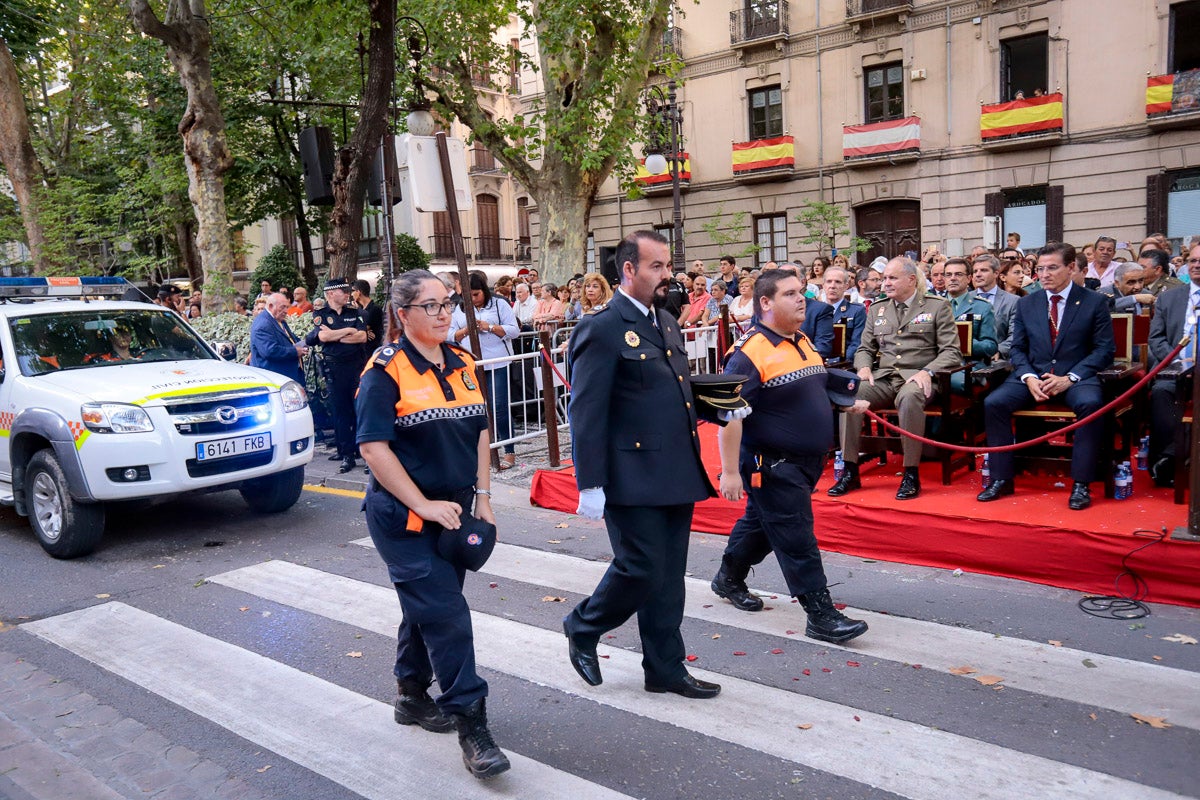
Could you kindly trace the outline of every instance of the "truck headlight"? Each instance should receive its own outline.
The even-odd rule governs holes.
[[[90,431],[100,433],[121,433],[150,432],[154,430],[151,419],[144,409],[137,405],[118,403],[88,403],[81,406],[81,417],[84,424]]]
[[[280,396],[284,411],[290,413],[304,409],[308,404],[306,391],[298,382],[290,381],[281,387],[280,392]]]

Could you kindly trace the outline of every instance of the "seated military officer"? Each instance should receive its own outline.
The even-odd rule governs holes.
[[[933,376],[938,370],[960,366],[961,357],[956,328],[949,302],[924,293],[923,275],[914,260],[902,257],[893,259],[885,266],[882,287],[887,299],[873,303],[868,312],[867,324],[854,361],[860,380],[855,407],[842,416],[844,476],[827,492],[831,496],[840,496],[861,487],[858,464],[863,410],[897,408],[900,428],[924,436],[925,428],[924,408],[934,394]],[[912,499],[920,495],[919,467],[922,444],[905,436],[902,441],[904,474],[896,498],[902,500]]]

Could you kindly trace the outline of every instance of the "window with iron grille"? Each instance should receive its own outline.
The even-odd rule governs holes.
[[[770,138],[783,135],[783,116],[782,93],[780,86],[773,86],[749,91],[750,116],[749,121],[749,132],[751,140]]]
[[[871,123],[904,118],[904,98],[903,65],[898,62],[865,69],[865,123]]]
[[[758,247],[755,257],[756,267],[760,268],[768,262],[773,261],[780,263],[788,260],[787,236],[787,223],[785,214],[757,216],[754,218],[755,232],[755,243]]]

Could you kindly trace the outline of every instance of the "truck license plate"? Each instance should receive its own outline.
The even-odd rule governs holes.
[[[196,443],[197,461],[211,460],[269,450],[271,446],[271,433],[258,433],[244,436],[239,436]]]

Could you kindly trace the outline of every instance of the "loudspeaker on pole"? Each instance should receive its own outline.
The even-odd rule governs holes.
[[[304,171],[304,185],[307,202],[313,205],[333,205],[332,179],[334,168],[334,149],[332,133],[329,128],[318,126],[302,129],[299,136],[300,156]]]

